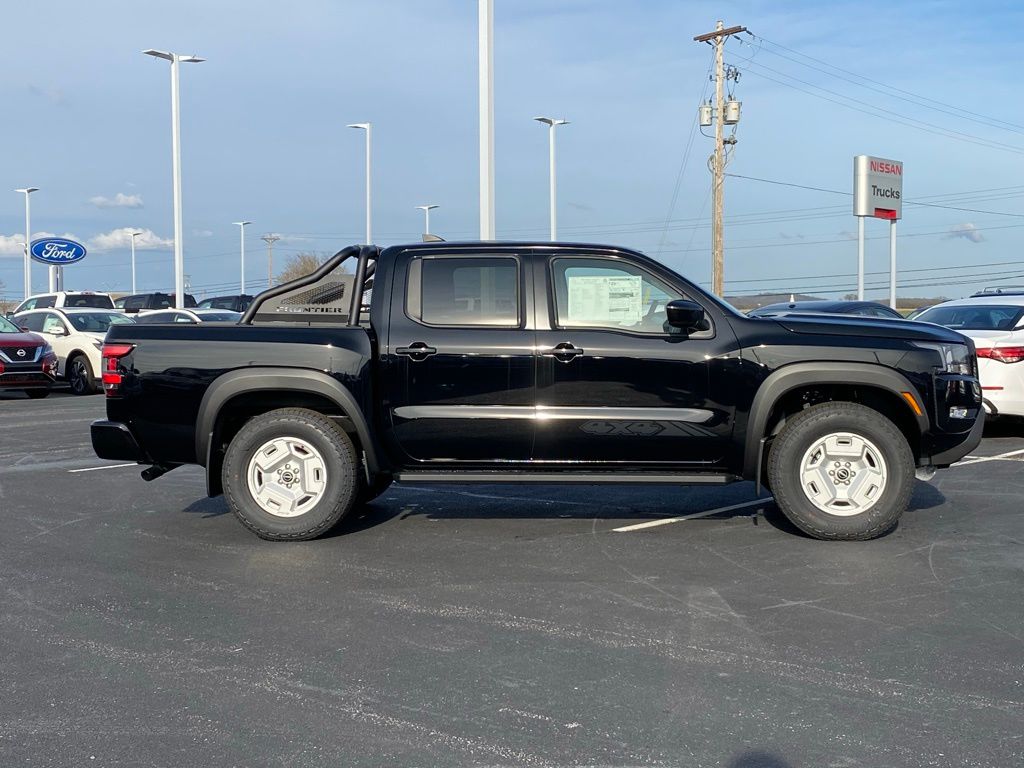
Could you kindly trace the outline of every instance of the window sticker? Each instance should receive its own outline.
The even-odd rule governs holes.
[[[642,277],[638,275],[608,276],[567,275],[568,291],[568,322],[575,324],[618,325],[625,326],[636,324],[642,320]]]

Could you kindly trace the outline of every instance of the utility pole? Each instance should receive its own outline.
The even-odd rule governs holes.
[[[479,150],[480,240],[491,241],[496,239],[495,214],[494,110],[494,68],[493,64],[494,6],[493,0],[479,0],[478,11],[479,115]]]
[[[726,29],[720,19],[716,24],[715,31],[693,37],[695,42],[708,42],[715,47],[715,136],[715,147],[711,161],[713,178],[712,259],[712,274],[713,292],[720,297],[724,292],[724,249],[723,226],[725,149],[724,125],[737,123],[739,118],[738,102],[730,101],[730,106],[736,103],[735,114],[727,114],[724,96],[724,85],[726,77],[724,62],[724,44],[729,36],[747,31],[744,26],[734,26]],[[704,125],[704,117],[702,113],[701,125]],[[734,70],[730,74],[735,79]]]
[[[268,249],[268,288],[273,287],[273,264],[272,253],[273,243],[274,243],[281,239],[279,236],[268,234],[261,237],[261,239],[267,243]]]

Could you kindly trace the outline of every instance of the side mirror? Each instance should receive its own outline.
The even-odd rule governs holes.
[[[30,328],[26,326],[22,325],[19,325],[19,329],[23,332],[31,332]]]
[[[53,327],[48,332],[49,334],[55,336],[63,336],[67,335],[67,331],[62,327]]]
[[[704,308],[693,301],[678,299],[669,302],[666,306],[667,322],[669,326],[689,332],[707,329],[706,314]]]

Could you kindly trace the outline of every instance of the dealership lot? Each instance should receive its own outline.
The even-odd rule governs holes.
[[[55,394],[43,402],[0,394],[0,573],[4,582],[0,608],[0,765],[452,765],[861,766],[1008,766],[1024,761],[1024,425],[996,425],[971,458],[919,487],[899,529],[883,539],[862,543],[826,543],[799,536],[744,484],[724,489],[537,487],[394,488],[333,536],[305,544],[269,544],[250,535],[228,514],[223,499],[206,499],[202,471],[189,466],[146,484],[135,469],[93,457],[87,423],[103,414],[103,398]]]

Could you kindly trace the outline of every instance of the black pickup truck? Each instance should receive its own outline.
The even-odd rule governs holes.
[[[869,539],[890,531],[906,508],[915,482],[963,457],[979,443],[984,422],[976,359],[970,339],[941,327],[908,321],[803,314],[748,318],[650,258],[623,248],[579,244],[442,242],[389,247],[353,246],[340,251],[312,275],[260,294],[237,325],[111,326],[102,351],[108,419],[92,424],[92,443],[100,458],[138,461],[147,480],[187,463],[205,466],[209,495],[222,494],[243,525],[267,540],[304,540],[322,534],[357,507],[383,492],[392,483],[538,483],[725,484],[746,479],[770,490],[783,513],[802,530],[821,539]]]

